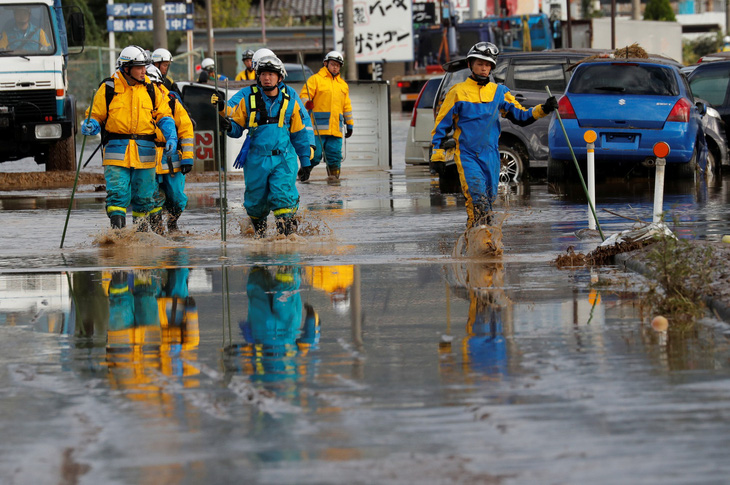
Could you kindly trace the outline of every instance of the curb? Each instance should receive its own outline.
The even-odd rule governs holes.
[[[642,275],[647,278],[652,278],[651,272],[638,255],[641,251],[634,251],[626,253],[622,253],[615,255],[615,264],[623,266],[627,269]],[[719,319],[726,323],[730,323],[730,303],[716,299],[709,295],[704,295],[704,301],[706,305],[715,315]]]

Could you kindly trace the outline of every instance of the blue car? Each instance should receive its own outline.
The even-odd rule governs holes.
[[[675,65],[663,61],[641,59],[607,60],[596,59],[578,64],[560,101],[558,109],[578,161],[584,163],[586,159],[586,143],[583,137],[587,130],[594,130],[597,134],[595,146],[596,174],[606,173],[608,168],[619,168],[625,175],[639,166],[650,167],[655,163],[653,148],[658,141],[668,142],[671,151],[666,159],[668,172],[691,178],[698,169],[704,171],[707,155],[706,143],[702,127],[702,118],[706,109],[704,103],[695,102],[686,80]],[[553,116],[548,131],[550,155],[548,162],[548,180],[559,181],[575,171],[568,145],[557,118]]]

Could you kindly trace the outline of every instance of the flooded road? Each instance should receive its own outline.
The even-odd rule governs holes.
[[[402,166],[406,118],[394,120],[394,169],[388,172],[345,169],[340,186],[327,185],[322,167],[300,188],[305,237],[290,241],[255,241],[241,235],[242,184],[228,184],[231,206],[226,246],[220,244],[216,183],[191,186],[190,206],[180,222],[185,235],[175,240],[131,237],[100,247],[93,241],[108,242],[102,194],[84,187],[72,214],[64,251],[58,250],[69,190],[0,194],[0,378],[1,400],[0,483],[228,483],[242,479],[252,483],[725,483],[730,467],[723,458],[730,439],[730,335],[726,324],[707,317],[693,333],[681,337],[652,331],[641,297],[643,279],[617,268],[559,270],[550,262],[569,246],[588,251],[596,244],[576,239],[574,232],[587,226],[584,200],[573,187],[550,187],[540,180],[503,189],[498,207],[509,215],[503,225],[505,254],[486,261],[453,260],[451,250],[466,221],[462,198],[441,192],[425,168]],[[674,229],[681,236],[717,240],[728,232],[727,179],[711,185],[679,184],[666,188],[665,208],[683,224]],[[629,183],[608,181],[598,189],[599,218],[607,234],[630,227],[633,221],[601,211],[602,207],[626,217],[650,219],[653,188],[645,179]]]

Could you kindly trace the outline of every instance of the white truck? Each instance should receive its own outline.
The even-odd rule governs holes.
[[[31,2],[19,0],[0,0],[0,140],[0,162],[33,157],[36,163],[45,165],[47,171],[75,169],[75,151],[76,115],[75,98],[68,92],[67,63],[70,45],[82,46],[85,36],[84,18],[78,10],[67,10],[66,16],[60,0],[35,0]],[[64,17],[68,18],[68,28]]]

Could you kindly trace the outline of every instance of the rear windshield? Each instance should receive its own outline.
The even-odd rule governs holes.
[[[625,63],[597,63],[583,66],[574,73],[567,92],[578,94],[603,94],[679,96],[679,89],[673,71],[668,67],[656,65]]]
[[[424,87],[423,92],[420,98],[417,108],[422,109],[433,108],[436,94],[441,78],[436,78],[428,81]]]

